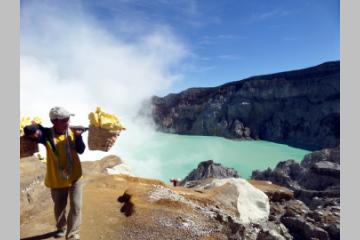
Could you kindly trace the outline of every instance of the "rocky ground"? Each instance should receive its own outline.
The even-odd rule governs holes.
[[[293,160],[289,160],[279,163],[274,170],[268,169],[264,171],[254,171],[249,182],[267,194],[270,201],[270,213],[266,224],[270,226],[268,232],[276,231],[277,235],[263,239],[340,239],[340,147],[313,152],[305,156],[300,163]],[[236,171],[222,166],[211,161],[206,161],[199,164],[182,182],[184,186],[195,189],[201,186],[212,178],[218,179],[231,178],[237,175]],[[272,226],[275,226],[284,230],[280,231]],[[261,239],[260,232],[257,237]],[[261,227],[266,228],[262,223]]]
[[[254,236],[259,232],[259,227],[255,226],[246,228],[244,226],[266,221],[270,211],[268,199],[264,193],[254,187],[246,181],[242,180],[242,197],[237,190],[238,186],[236,182],[209,185],[206,189],[197,190],[180,187],[173,187],[157,180],[139,178],[121,174],[109,175],[108,170],[115,165],[121,163],[120,159],[114,156],[110,156],[99,161],[93,162],[83,162],[84,176],[84,202],[82,216],[81,237],[88,240],[95,239],[242,239],[246,234]],[[21,239],[52,239],[52,233],[55,229],[52,208],[52,204],[49,191],[43,184],[45,164],[35,158],[21,159],[21,190],[20,229]],[[253,210],[240,216],[238,205],[232,203],[243,202],[241,206]],[[252,196],[260,196],[260,200],[252,201]],[[247,220],[251,218],[251,223]]]
[[[294,192],[295,201],[275,202],[272,205],[272,212],[270,218],[283,223],[289,230],[292,235],[297,239],[310,239],[311,237],[321,239],[340,239],[340,147],[329,149],[324,149],[320,151],[316,151],[305,156],[303,160],[299,163],[292,160],[281,162],[276,166],[274,170],[268,169],[262,172],[258,171],[254,171],[252,175],[252,179],[268,180],[276,184],[288,187]]]
[[[243,179],[236,178],[226,179],[208,179],[195,188],[173,187],[157,180],[140,178],[122,174],[108,175],[108,169],[122,162],[117,156],[111,156],[96,162],[83,162],[84,176],[84,201],[82,217],[81,235],[83,239],[176,239],[265,239],[268,237],[286,233],[286,228],[269,224],[267,220],[270,213],[269,199],[265,193],[257,188],[266,188],[276,192],[278,187],[262,181],[257,181],[252,184]],[[35,158],[21,159],[21,192],[20,227],[21,239],[52,239],[52,233],[55,229],[52,208],[52,204],[49,191],[43,184],[45,165]]]
[[[108,239],[218,239],[279,240],[284,239],[340,239],[340,199],[339,190],[340,148],[335,148],[314,152],[306,156],[301,163],[293,161],[280,162],[274,170],[269,169],[263,172],[254,171],[252,181],[240,178],[234,169],[229,169],[211,161],[200,163],[183,182],[183,186],[174,187],[157,180],[130,176],[125,163],[117,156],[109,156],[99,161],[91,162],[82,162],[84,173],[84,199],[82,215],[81,236],[85,240]],[[48,190],[43,184],[45,164],[35,158],[23,158],[21,162],[20,229],[21,239],[52,239],[52,233],[55,229],[51,198]],[[127,173],[114,172],[114,166]]]

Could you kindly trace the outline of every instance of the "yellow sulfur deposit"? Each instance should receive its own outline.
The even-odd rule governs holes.
[[[99,107],[97,107],[95,113],[93,112],[89,113],[88,117],[90,121],[90,125],[92,125],[96,127],[98,127],[110,130],[118,131],[125,130],[125,128],[120,122],[117,116],[101,111],[103,110]]]
[[[42,121],[40,117],[35,117],[32,119],[29,117],[21,117],[20,122],[20,135],[23,135],[23,128],[28,125],[35,124],[41,124]]]

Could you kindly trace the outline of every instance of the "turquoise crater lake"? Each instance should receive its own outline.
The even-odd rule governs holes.
[[[198,136],[194,136],[171,134],[157,132],[148,137],[145,141],[125,146],[121,146],[121,141],[117,146],[122,158],[128,163],[131,168],[134,175],[139,176],[160,179],[168,183],[170,178],[185,178],[200,162],[211,159],[215,162],[227,167],[231,167],[237,170],[241,177],[245,178],[249,178],[253,170],[264,170],[269,167],[274,168],[278,162],[290,159],[301,161],[309,151],[280,144],[264,141],[241,141],[231,140],[220,137]]]

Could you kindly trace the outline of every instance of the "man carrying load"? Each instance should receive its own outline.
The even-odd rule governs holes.
[[[55,237],[61,237],[65,236],[67,240],[76,240],[80,239],[81,210],[82,206],[82,170],[80,160],[78,154],[82,154],[86,148],[81,135],[85,129],[69,129],[70,117],[74,115],[62,107],[57,106],[51,109],[49,113],[50,119],[53,125],[51,128],[46,128],[40,125],[35,124],[29,125],[24,128],[24,134],[38,143],[45,145],[46,149],[47,169],[45,179],[45,185],[51,189],[51,196],[54,203],[54,213],[56,221],[57,232]],[[69,213],[66,217],[66,209],[68,196],[70,201],[70,208]]]

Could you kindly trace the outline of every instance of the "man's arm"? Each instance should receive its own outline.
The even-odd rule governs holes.
[[[82,154],[85,150],[85,145],[82,138],[81,133],[83,132],[79,133],[78,134],[75,130],[74,135],[75,133],[75,146],[77,153]]]

